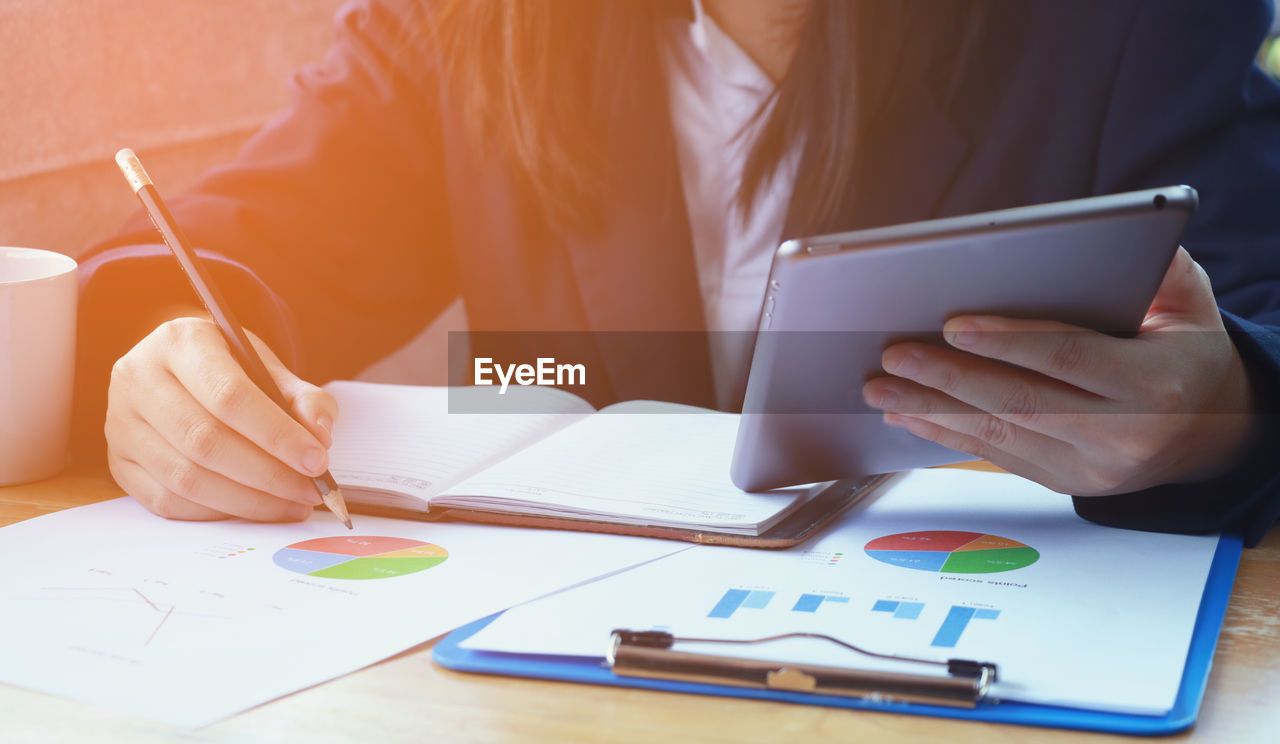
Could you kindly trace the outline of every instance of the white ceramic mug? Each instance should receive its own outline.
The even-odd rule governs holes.
[[[67,456],[71,418],[75,355],[75,328],[77,293],[76,261],[65,255],[31,248],[0,247],[0,486],[51,478],[63,468]]]

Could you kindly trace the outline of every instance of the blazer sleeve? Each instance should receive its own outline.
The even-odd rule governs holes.
[[[170,207],[190,241],[213,262],[216,279],[244,325],[265,336],[300,375],[318,383],[351,375],[410,339],[457,294],[442,164],[442,125],[435,63],[408,0],[366,0],[345,5],[336,16],[336,40],[322,63],[302,69],[291,82],[291,106],[250,139],[234,163],[208,172],[188,192],[170,200]],[[132,219],[122,234],[98,246],[83,257],[77,415],[99,439],[110,365],[136,341],[140,324],[166,304],[197,301],[173,259],[164,249],[137,245],[159,241],[141,213]]]
[[[1166,485],[1127,495],[1075,499],[1077,512],[1088,519],[1121,527],[1186,532],[1229,530],[1243,534],[1247,545],[1254,545],[1280,516],[1280,471],[1274,457],[1280,450],[1280,207],[1280,89],[1253,62],[1271,21],[1271,3],[1257,0],[1205,3],[1192,0],[1158,0],[1143,3],[1135,17],[1124,56],[1117,71],[1106,122],[1101,135],[1095,187],[1097,194],[1185,182],[1198,190],[1201,202],[1184,238],[1185,247],[1210,275],[1226,326],[1247,367],[1255,393],[1260,426],[1249,453],[1225,476],[1200,483]]]

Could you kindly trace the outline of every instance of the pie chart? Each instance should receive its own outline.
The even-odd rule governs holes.
[[[942,530],[901,533],[876,538],[865,545],[865,552],[875,560],[900,567],[933,572],[967,574],[1004,572],[1019,569],[1035,563],[1040,555],[1038,551],[1022,542],[994,535],[975,532]]]
[[[311,539],[291,544],[277,551],[272,558],[275,564],[290,571],[319,578],[365,580],[391,578],[419,572],[437,566],[448,558],[448,552],[440,546],[425,542],[403,538],[379,536],[342,536]]]

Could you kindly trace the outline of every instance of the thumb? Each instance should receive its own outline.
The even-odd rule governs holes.
[[[331,394],[319,387],[296,376],[263,341],[253,334],[246,331],[276,384],[291,405],[298,420],[327,448],[331,446],[333,441],[332,431],[338,412],[337,403]]]
[[[1142,325],[1142,331],[1156,330],[1174,325],[1201,325],[1218,317],[1218,310],[1208,275],[1183,247],[1179,247],[1158,289]]]

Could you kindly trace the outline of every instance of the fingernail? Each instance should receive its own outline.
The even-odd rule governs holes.
[[[325,444],[328,445],[332,444],[332,427],[333,423],[331,418],[328,415],[322,414],[316,418],[316,424],[324,434]]]
[[[886,389],[879,392],[879,394],[874,396],[874,400],[869,402],[875,407],[882,409],[890,409],[897,406],[899,398],[895,391],[891,389]]]
[[[904,417],[891,413],[885,413],[882,417],[883,422],[888,425],[901,428],[905,426],[906,420]]]
[[[963,323],[959,328],[944,332],[944,336],[951,345],[958,347],[967,347],[975,345],[979,338],[979,331],[977,327],[970,323]]]
[[[920,366],[920,362],[917,356],[913,353],[907,353],[902,355],[892,369],[888,370],[894,374],[906,377],[912,377],[919,373]]]
[[[299,521],[307,519],[312,514],[314,510],[311,506],[299,505],[292,505],[287,512],[287,517],[295,521]]]
[[[311,448],[304,453],[303,460],[303,464],[305,471],[313,475],[319,475],[323,473],[325,469],[325,454],[323,450],[316,448]]]

